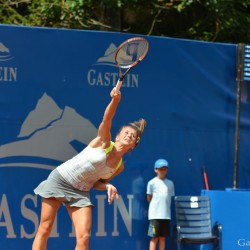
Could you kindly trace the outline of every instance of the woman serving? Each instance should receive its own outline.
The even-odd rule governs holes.
[[[118,199],[118,191],[109,181],[123,171],[124,167],[122,159],[123,155],[132,150],[137,146],[146,125],[146,121],[142,119],[121,127],[113,142],[111,136],[111,129],[112,121],[117,109],[119,103],[121,99],[121,93],[114,88],[111,92],[111,100],[105,110],[102,121],[99,126],[97,136],[89,143],[87,147],[71,159],[65,162],[52,171],[46,180],[40,183],[34,192],[42,197],[42,202],[40,223],[33,243],[32,250],[46,250],[47,242],[58,210],[62,203],[64,203],[74,226],[76,235],[76,245],[75,250],[88,250],[89,240],[92,223],[92,211],[93,205],[91,202],[89,192],[92,187],[98,190],[107,190],[109,203],[110,205],[114,198]]]

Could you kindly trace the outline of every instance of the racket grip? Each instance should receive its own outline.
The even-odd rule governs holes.
[[[122,84],[123,80],[123,79],[120,78],[117,82],[115,89],[115,92],[118,93]]]

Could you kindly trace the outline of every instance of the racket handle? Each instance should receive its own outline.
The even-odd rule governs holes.
[[[123,80],[123,79],[120,78],[117,82],[115,89],[115,92],[118,93],[122,84]]]

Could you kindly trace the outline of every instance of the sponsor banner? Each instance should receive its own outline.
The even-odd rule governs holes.
[[[153,168],[154,161],[159,158],[166,158],[170,164],[168,176],[175,184],[176,194],[199,194],[204,185],[202,170],[202,165],[206,166],[210,187],[214,189],[223,189],[232,185],[233,179],[234,141],[236,94],[236,85],[235,44],[208,43],[160,37],[146,37],[150,43],[150,50],[144,61],[130,71],[124,80],[122,88],[122,99],[113,122],[112,132],[114,136],[122,125],[142,117],[146,119],[148,124],[139,146],[125,158],[125,171],[111,182],[119,189],[120,199],[108,206],[106,192],[92,190],[91,195],[95,207],[93,211],[93,225],[90,245],[92,250],[105,245],[105,249],[137,249],[141,243],[144,249],[148,248],[147,223],[146,182],[155,175]],[[96,134],[104,110],[110,99],[109,93],[119,79],[118,70],[114,61],[114,53],[119,44],[134,35],[120,33],[56,29],[34,28],[1,25],[0,52],[0,242],[4,249],[30,249],[39,222],[41,199],[33,194],[33,189],[58,165],[80,152]],[[74,249],[75,240],[73,228],[63,205],[57,217],[48,245],[48,249]],[[249,156],[246,152],[249,141],[249,111],[248,86],[244,86],[242,92],[242,119],[239,184],[248,189],[249,176],[246,164],[249,160]],[[144,197],[143,202],[137,197]]]

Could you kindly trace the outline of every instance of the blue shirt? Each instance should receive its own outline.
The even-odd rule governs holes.
[[[154,219],[171,219],[171,202],[172,198],[175,194],[174,189],[174,185],[172,181],[168,179],[166,179],[162,180],[157,177],[155,177],[148,182],[147,187],[147,194],[152,195],[152,198],[149,204],[148,217],[149,220]]]

